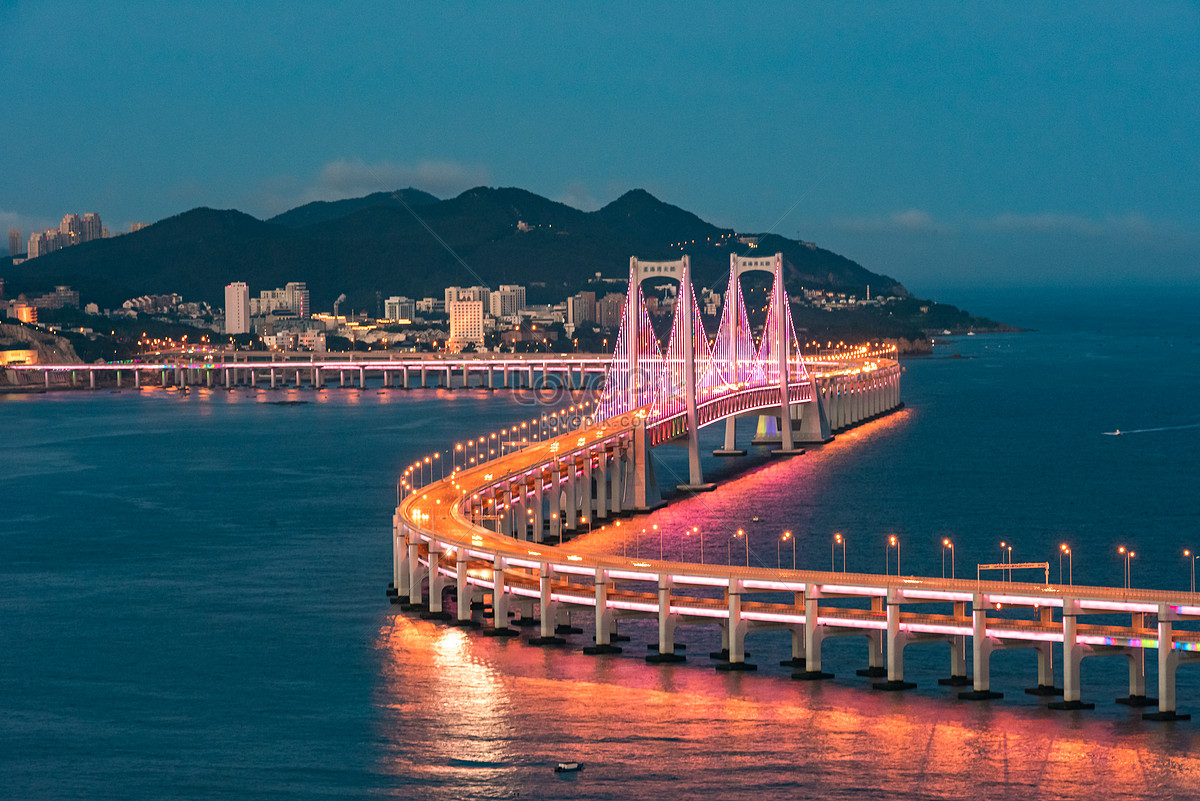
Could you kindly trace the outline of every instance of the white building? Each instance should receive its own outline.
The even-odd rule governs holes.
[[[479,300],[459,300],[448,303],[448,310],[450,326],[450,340],[453,347],[460,348],[469,343],[482,345],[484,341],[483,314],[483,303]]]
[[[444,295],[447,313],[449,313],[449,303],[456,301],[480,301],[484,309],[490,309],[491,292],[487,287],[477,286],[467,288],[453,287],[447,287]]]
[[[497,291],[490,293],[490,314],[497,318],[511,317],[526,307],[526,287],[517,285],[501,285]]]
[[[259,298],[250,300],[250,316],[264,316],[276,311],[285,310],[293,313],[302,319],[307,318],[310,314],[309,292],[305,282],[288,282],[284,288],[280,289],[262,291]]]
[[[409,298],[401,296],[393,296],[385,300],[385,318],[391,320],[397,321],[402,320],[411,320],[415,317],[416,307],[416,302]]]
[[[250,332],[250,306],[248,285],[243,282],[234,282],[225,287],[225,334],[242,334]]]

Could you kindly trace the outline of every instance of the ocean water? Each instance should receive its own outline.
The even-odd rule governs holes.
[[[0,398],[0,798],[107,798],[770,798],[1190,798],[1200,794],[1200,723],[1155,724],[1111,700],[1127,692],[1124,660],[1100,656],[1083,662],[1083,694],[1096,710],[1059,714],[1021,690],[1037,682],[1032,651],[996,652],[991,681],[1004,700],[971,705],[934,681],[949,668],[945,645],[912,645],[906,652],[907,693],[877,693],[853,670],[866,664],[863,640],[843,637],[825,643],[826,683],[793,682],[777,661],[791,654],[785,636],[753,633],[746,642],[757,673],[717,674],[706,654],[718,645],[716,629],[684,627],[688,661],[678,666],[647,666],[644,645],[657,639],[651,622],[621,622],[630,640],[620,657],[584,657],[590,626],[567,647],[550,649],[490,639],[399,613],[383,596],[390,574],[390,521],[399,472],[420,455],[537,412],[501,392],[322,391],[82,392]],[[943,538],[953,539],[958,576],[1000,558],[999,541],[1013,545],[1013,561],[1050,561],[1057,580],[1059,542],[1070,542],[1076,583],[1121,583],[1118,544],[1135,548],[1134,585],[1186,588],[1191,577],[1181,549],[1200,547],[1200,294],[987,293],[952,301],[1031,332],[946,339],[929,358],[905,361],[904,410],[784,462],[755,451],[734,462],[705,457],[706,472],[722,481],[719,490],[575,540],[577,548],[699,557],[699,538],[683,536],[684,524],[703,530],[706,561],[791,565],[781,531],[795,531],[799,566],[828,568],[833,532],[845,535],[849,570],[883,570],[888,534],[900,537],[903,572],[940,576]],[[1200,665],[1179,669],[1179,709],[1200,713]],[[682,450],[663,447],[655,455],[660,483],[669,487],[685,465]],[[586,764],[579,775],[555,776],[552,765],[570,758]],[[749,555],[731,532],[749,533]]]

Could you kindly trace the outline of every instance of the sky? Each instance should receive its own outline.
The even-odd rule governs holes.
[[[69,212],[97,211],[113,232],[199,206],[237,208],[263,219],[310,200],[348,197],[411,185],[448,198],[476,185],[517,186],[589,211],[638,186],[721,226],[814,241],[927,295],[956,288],[1106,285],[1200,286],[1200,6],[1197,2],[821,3],[362,3],[257,2],[85,3],[0,1],[0,228],[43,229]]]

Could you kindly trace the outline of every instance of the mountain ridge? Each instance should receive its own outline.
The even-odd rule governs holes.
[[[732,247],[749,253],[730,229],[720,228],[641,189],[632,189],[596,211],[586,212],[517,187],[479,187],[445,200],[412,188],[334,201],[315,201],[262,220],[235,209],[196,208],[168,217],[138,232],[70,247],[1,271],[9,294],[43,292],[64,283],[80,291],[82,300],[110,308],[138,295],[177,292],[186,298],[223,306],[223,286],[233,281],[247,281],[253,294],[296,280],[308,283],[314,309],[328,308],[336,296],[345,292],[352,307],[374,309],[380,296],[440,297],[445,285],[518,283],[530,286],[531,301],[558,299],[585,286],[598,271],[607,277],[623,277],[630,255],[649,260],[675,259],[689,252],[698,284],[722,288]],[[801,286],[861,293],[868,283],[874,293],[908,295],[898,280],[872,272],[842,255],[770,233],[758,238],[758,253],[783,252],[789,290],[796,293]]]

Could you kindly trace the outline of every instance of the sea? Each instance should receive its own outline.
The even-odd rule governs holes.
[[[687,662],[666,666],[644,662],[657,631],[652,621],[621,621],[623,654],[586,657],[593,629],[582,611],[566,647],[540,648],[425,621],[389,603],[390,531],[399,475],[408,464],[460,442],[579,399],[475,390],[364,390],[107,390],[0,396],[0,798],[9,799],[661,799],[1009,799],[1195,798],[1200,795],[1200,664],[1179,667],[1178,706],[1197,720],[1155,723],[1113,700],[1128,693],[1126,663],[1120,655],[1084,659],[1081,690],[1095,710],[1058,713],[1022,690],[1037,683],[1035,655],[1026,649],[992,655],[992,686],[1004,699],[972,704],[936,681],[950,672],[945,644],[913,644],[906,651],[907,692],[880,693],[854,671],[867,665],[864,638],[827,640],[824,683],[791,681],[787,635],[752,632],[745,645],[757,672],[719,673],[707,653],[720,647],[716,628],[681,627]],[[651,515],[596,527],[571,542],[578,549],[775,566],[881,572],[888,566],[906,574],[974,576],[980,563],[1046,562],[1053,581],[1121,585],[1127,547],[1132,586],[1188,590],[1193,563],[1182,551],[1200,549],[1200,297],[1196,290],[973,290],[945,300],[1026,330],[1018,333],[938,337],[931,356],[903,360],[903,409],[783,461],[752,445],[744,458],[703,460],[717,491],[692,498],[670,496],[686,466],[686,451],[666,445],[655,451],[656,476],[669,504]],[[558,761],[579,761],[583,771],[556,775]],[[720,443],[716,426],[702,435],[706,453]],[[1014,578],[1040,580],[1043,570],[1017,570]],[[1150,695],[1156,687],[1153,651],[1147,661]],[[748,442],[756,421],[746,420],[738,436]]]

